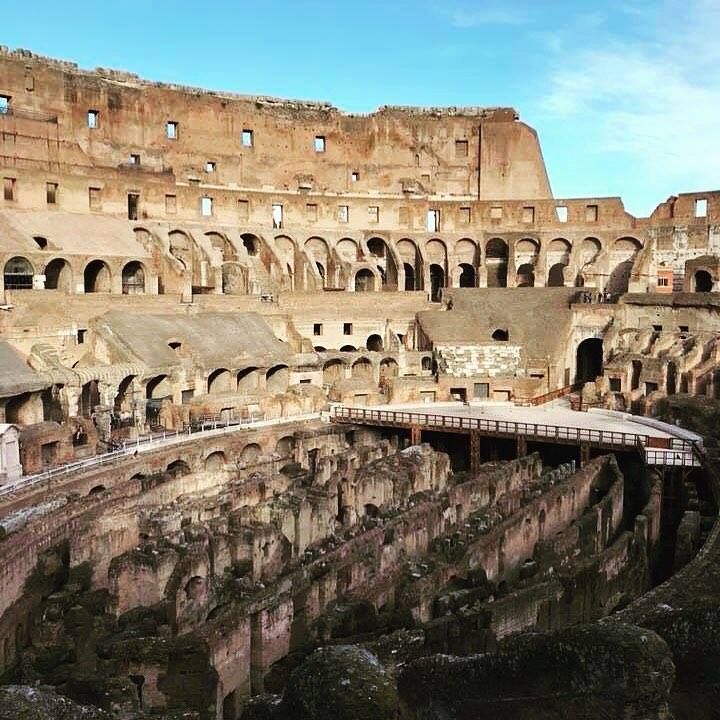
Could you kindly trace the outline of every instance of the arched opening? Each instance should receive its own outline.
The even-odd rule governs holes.
[[[431,371],[432,369],[432,358],[428,356],[426,356],[421,359],[421,369],[424,371]]]
[[[613,295],[619,295],[628,292],[633,265],[642,245],[637,239],[630,237],[625,237],[617,239],[612,247],[610,255],[610,265],[613,269],[610,274],[605,286],[605,290]]]
[[[146,280],[144,266],[138,261],[130,261],[122,268],[122,294],[127,295],[137,295],[144,294],[146,289],[145,284]]]
[[[599,338],[587,338],[578,345],[576,352],[576,365],[575,382],[580,383],[593,382],[598,376],[602,375],[603,367],[603,341]]]
[[[384,358],[381,362],[379,367],[380,377],[383,378],[397,377],[399,374],[399,368],[398,364],[396,360],[392,358]]]
[[[642,371],[642,362],[638,360],[633,360],[631,364],[631,377],[630,390],[638,390],[640,383],[640,379]]]
[[[208,394],[219,394],[232,392],[232,377],[230,371],[224,368],[214,370],[208,377],[207,384],[207,390]]]
[[[666,394],[671,395],[675,394],[677,390],[677,365],[673,362],[669,362],[667,366],[666,389]]]
[[[694,292],[712,292],[713,280],[711,274],[705,270],[698,270],[694,276]]]
[[[439,302],[441,298],[441,291],[445,286],[445,273],[443,269],[439,264],[435,263],[431,264],[429,269],[430,275],[430,284],[431,288],[430,297],[431,302]]]
[[[146,399],[163,399],[172,395],[172,389],[167,375],[161,375],[151,378],[146,385]]]
[[[498,328],[493,331],[491,338],[495,341],[505,342],[509,340],[509,333],[507,329],[503,328]]]
[[[84,293],[105,293],[111,291],[111,278],[109,266],[103,260],[92,260],[86,267],[84,271]]]
[[[413,267],[408,263],[403,263],[403,265],[405,276],[405,284],[404,286],[406,291],[414,291],[416,288],[415,271]]]
[[[353,378],[372,379],[373,372],[372,371],[372,365],[369,359],[363,357],[355,361],[352,366],[351,373]]]
[[[319,346],[314,346],[314,348],[315,352],[322,353],[327,352],[327,348],[323,346],[321,346],[317,345]]]
[[[215,451],[208,455],[205,460],[205,470],[208,472],[218,472],[224,470],[226,459],[224,452],[220,451]]]
[[[93,487],[89,490],[88,495],[89,496],[91,496],[99,494],[106,491],[106,487],[104,485],[100,484]]]
[[[295,445],[295,441],[292,435],[281,437],[277,442],[275,448],[275,454],[285,458],[289,457],[293,452]]]
[[[381,238],[375,237],[368,240],[367,245],[369,253],[373,261],[377,266],[382,282],[382,287],[388,287],[393,289],[397,289],[398,278],[397,267],[393,256],[386,242]]]
[[[322,286],[325,287],[326,283],[326,275],[324,266],[319,262],[316,262],[316,267],[319,274],[322,282]]]
[[[325,363],[323,367],[323,383],[326,385],[332,385],[336,382],[344,378],[344,366],[341,360],[335,359]]]
[[[359,249],[357,244],[352,238],[344,238],[339,240],[336,246],[336,252],[342,259],[353,262],[359,260]]]
[[[97,380],[92,380],[82,386],[79,402],[79,415],[82,417],[91,417],[95,407],[100,405],[100,397]]]
[[[269,369],[266,374],[266,386],[268,391],[272,393],[282,393],[287,390],[289,383],[289,370],[287,365],[278,365]]]
[[[547,287],[563,287],[565,283],[564,274],[566,265],[562,263],[557,263],[552,265],[548,273]]]
[[[247,233],[241,235],[241,239],[244,247],[246,251],[249,256],[254,256],[258,255],[260,245],[260,241],[258,237],[252,234]]]
[[[351,345],[345,345],[340,348],[340,352],[356,352],[358,351],[356,347]]]
[[[239,370],[237,374],[237,381],[236,388],[239,393],[246,393],[251,394],[257,392],[259,386],[260,374],[257,367],[250,367]]]
[[[380,335],[376,334],[371,334],[368,338],[366,342],[366,348],[370,351],[380,352],[384,349],[383,346],[383,341]]]
[[[188,601],[196,603],[203,602],[205,597],[206,582],[204,578],[200,576],[191,577],[186,584],[184,590]]]
[[[462,288],[471,288],[476,286],[476,275],[474,267],[467,263],[461,263],[460,266],[461,272],[459,278],[459,286]]]
[[[516,283],[517,287],[534,287],[535,281],[534,264],[526,263],[519,266],[517,270],[517,281]]]
[[[13,257],[5,263],[4,270],[4,285],[6,290],[33,289],[33,278],[34,272],[33,267],[29,261],[23,257]]]
[[[380,238],[371,238],[367,244],[369,253],[375,258],[384,258],[386,255],[386,245],[384,241]]]
[[[58,290],[69,293],[72,289],[72,271],[68,262],[62,258],[56,258],[49,262],[45,268],[45,289]]]
[[[116,416],[128,415],[132,413],[134,397],[136,390],[134,383],[135,375],[126,377],[119,383],[118,390],[114,402],[114,412]]]
[[[176,478],[184,476],[190,474],[191,471],[189,465],[184,461],[179,459],[172,462],[167,466],[166,473],[168,475],[172,478]]]
[[[246,465],[258,462],[261,455],[261,447],[255,443],[251,443],[244,447],[240,454],[239,459],[240,463]]]
[[[507,287],[507,273],[509,252],[508,245],[502,238],[493,238],[486,244],[487,287]]]
[[[375,290],[375,276],[369,269],[363,268],[356,273],[355,278],[355,292],[370,292]]]
[[[368,503],[364,505],[364,514],[365,516],[373,519],[379,517],[380,513],[378,506],[372,503]]]

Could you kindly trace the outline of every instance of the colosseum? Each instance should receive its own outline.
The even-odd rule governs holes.
[[[0,48],[0,572],[0,719],[61,720],[429,720],[716,719],[720,700],[720,453],[720,191],[686,192],[662,201],[649,217],[633,217],[618,197],[554,198],[536,132],[511,107],[385,107],[357,116],[324,103],[232,94],[142,80],[134,75]]]

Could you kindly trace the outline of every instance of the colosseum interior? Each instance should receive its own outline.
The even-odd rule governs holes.
[[[349,115],[326,103],[243,96],[146,81],[125,72],[80,69],[74,64],[1,48],[0,53],[0,542],[0,718],[223,720],[428,720],[616,718],[715,719],[720,700],[720,526],[718,521],[720,409],[720,191],[685,192],[661,202],[649,217],[633,217],[618,197],[554,198],[537,136],[513,108],[385,106],[368,115]]]

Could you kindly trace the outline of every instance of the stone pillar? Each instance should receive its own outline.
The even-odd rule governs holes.
[[[416,445],[420,445],[422,441],[422,430],[420,426],[414,425],[410,428],[411,439],[410,445]]]
[[[518,435],[516,439],[517,443],[517,457],[520,458],[527,456],[527,438],[523,435]]]
[[[590,445],[587,443],[580,443],[580,468],[584,467],[590,460]]]
[[[470,435],[470,469],[471,475],[475,475],[477,473],[482,462],[481,453],[481,435],[479,431],[471,430]]]

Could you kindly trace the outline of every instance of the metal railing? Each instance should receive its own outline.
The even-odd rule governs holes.
[[[467,417],[422,412],[379,410],[360,408],[334,407],[330,418],[337,422],[362,422],[373,424],[400,426],[419,426],[423,428],[455,431],[474,430],[501,436],[522,436],[529,439],[585,443],[620,448],[635,449],[640,445],[647,462],[648,452],[652,453],[652,460],[669,459],[674,454],[682,457],[686,462],[648,462],[648,464],[672,464],[695,465],[697,461],[695,454],[698,450],[694,442],[678,438],[664,438],[642,434],[557,425]]]
[[[322,413],[305,413],[266,420],[265,415],[243,420],[223,422],[214,420],[198,425],[192,425],[183,430],[160,432],[124,442],[122,447],[99,455],[57,466],[36,474],[24,476],[12,483],[0,486],[0,497],[19,491],[40,483],[95,468],[113,464],[117,460],[151,450],[196,440],[200,437],[219,435],[238,430],[251,428],[262,425],[288,424],[308,420],[321,419]]]
[[[524,407],[541,405],[566,396],[576,391],[582,387],[584,383],[576,383],[530,398],[522,398],[524,397],[515,398],[515,404]]]

